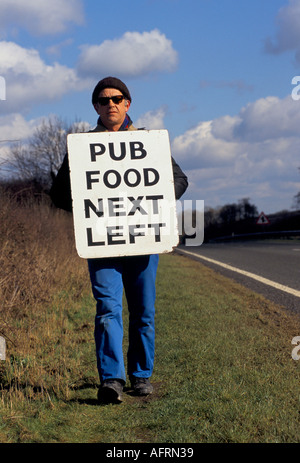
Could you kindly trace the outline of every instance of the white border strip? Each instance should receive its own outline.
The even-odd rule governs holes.
[[[297,297],[300,297],[300,291],[293,289],[265,278],[257,275],[237,268],[215,260],[201,255],[196,253],[194,253],[180,249],[178,252],[185,254],[191,255],[198,258],[205,260],[209,262],[220,266],[226,269],[236,272],[265,284],[277,289],[285,292]]]

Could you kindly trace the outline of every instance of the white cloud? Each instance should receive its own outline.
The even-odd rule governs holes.
[[[175,138],[172,144],[172,149],[174,154],[187,168],[191,169],[203,167],[220,166],[228,165],[232,162],[236,152],[236,149],[234,140],[226,141],[224,139],[214,135],[212,129],[213,125],[213,121],[205,121],[207,122],[202,122],[195,127],[189,130],[182,135]]]
[[[295,135],[298,137],[300,120],[300,105],[289,96],[283,99],[276,97],[268,97],[260,99],[253,103],[249,104],[241,110],[239,116],[236,120],[236,125],[234,129],[234,135],[239,139],[245,141],[261,141],[269,139],[277,139],[283,137],[287,137]]]
[[[36,35],[51,35],[64,32],[70,22],[79,25],[84,22],[83,4],[81,0],[38,0],[25,0],[1,0],[0,5],[0,27],[5,30],[11,27],[15,28],[19,27],[23,28]]]
[[[37,50],[31,49],[26,49],[12,42],[6,42],[2,41],[0,44],[0,53],[1,57],[0,68],[0,75],[5,76],[6,88],[6,101],[0,105],[0,113],[17,112],[21,112],[25,111],[33,105],[41,102],[52,101],[58,99],[69,91],[80,90],[86,87],[88,83],[83,80],[78,78],[75,71],[58,63],[51,65],[47,65],[41,58]]]
[[[32,134],[35,129],[39,124],[39,120],[33,120],[27,121],[20,113],[15,113],[10,115],[0,117],[1,138],[1,142],[12,141],[19,141],[27,138],[32,135]]]
[[[166,107],[160,107],[159,109],[147,112],[141,116],[135,121],[134,125],[137,127],[144,127],[148,130],[153,130],[158,129],[156,130],[164,129],[164,118],[166,114]]]
[[[5,79],[6,89],[6,99],[0,106],[0,114],[6,114],[16,112],[24,113],[37,104],[57,101],[68,92],[91,89],[95,81],[92,76],[95,71],[97,79],[102,72],[115,72],[119,75],[129,73],[136,75],[150,73],[154,71],[163,71],[170,70],[177,60],[177,54],[172,48],[170,41],[157,31],[153,31],[149,33],[126,33],[122,39],[113,41],[114,45],[112,52],[113,60],[108,60],[112,67],[107,67],[105,56],[108,51],[106,41],[100,47],[100,57],[96,52],[98,59],[94,59],[94,47],[86,49],[86,53],[82,53],[79,62],[79,71],[56,62],[47,64],[36,49],[27,49],[13,42],[0,41],[0,75]],[[163,115],[155,114],[155,118],[158,119],[157,125],[161,123]],[[129,53],[124,59],[118,58],[118,52],[122,55]],[[100,72],[97,68],[99,62],[104,64]],[[60,43],[61,46],[68,45],[69,41]],[[154,115],[148,116],[147,123],[150,117],[153,123]],[[57,49],[48,49],[48,51],[57,52]],[[132,47],[128,45],[130,36]],[[86,68],[86,72],[82,72],[81,67]]]
[[[187,171],[190,182],[188,195],[197,199],[204,199],[207,205],[215,206],[236,201],[244,197],[250,197],[252,201],[263,208],[268,209],[273,202],[273,208],[272,213],[291,205],[293,197],[300,189],[299,161],[300,143],[299,125],[300,121],[300,104],[289,96],[283,99],[272,97],[261,99],[242,108],[239,114],[233,117],[227,116],[211,121],[201,122],[195,127],[174,139],[172,143],[172,153],[183,169]]]
[[[288,51],[296,51],[296,61],[300,64],[300,0],[289,0],[288,4],[280,9],[276,18],[277,30],[275,39],[268,37],[265,42],[265,50],[269,53],[279,54]]]
[[[34,119],[27,121],[22,115],[18,113],[8,115],[4,116],[0,116],[0,166],[1,174],[5,174],[6,168],[5,160],[9,158],[10,152],[10,148],[13,143],[21,142],[31,136],[42,120],[38,119]]]
[[[153,30],[149,32],[127,32],[120,38],[112,40],[105,40],[101,45],[88,45],[82,46],[82,50],[78,64],[78,70],[81,75],[87,75],[97,77],[102,74],[120,75],[128,77],[140,76],[154,72],[168,72],[172,71],[176,68],[178,60],[177,52],[173,49],[171,41],[163,34],[158,30]]]

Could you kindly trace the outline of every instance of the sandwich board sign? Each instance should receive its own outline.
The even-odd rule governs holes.
[[[79,256],[83,258],[94,258],[124,256],[171,252],[178,243],[178,231],[173,173],[169,137],[167,130],[136,130],[132,131],[76,133],[67,136],[69,162],[76,248]]]

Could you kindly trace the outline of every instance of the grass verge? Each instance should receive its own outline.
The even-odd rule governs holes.
[[[16,319],[15,323],[24,331],[24,324],[29,327],[30,345],[25,351],[10,343],[6,362],[0,362],[0,442],[79,443],[231,443],[299,443],[299,395],[300,363],[292,359],[292,338],[300,334],[300,317],[285,313],[281,308],[197,262],[175,254],[161,255],[157,279],[156,354],[155,370],[152,380],[156,391],[149,398],[135,398],[126,392],[123,404],[100,406],[96,400],[98,379],[95,362],[93,335],[94,301],[91,295],[87,278],[81,283],[78,278],[52,296],[38,311],[27,310],[25,320]],[[124,352],[127,348],[127,312],[124,308]]]

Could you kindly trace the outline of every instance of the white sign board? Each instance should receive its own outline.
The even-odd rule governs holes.
[[[133,131],[80,133],[68,135],[68,148],[76,248],[80,257],[92,258],[137,255],[170,252],[178,243],[178,234],[173,174],[169,138],[167,130],[137,130]]]

